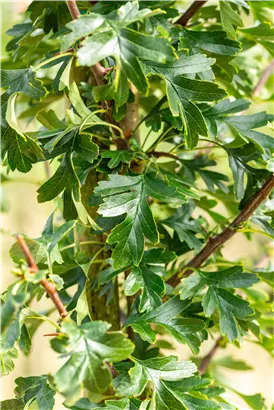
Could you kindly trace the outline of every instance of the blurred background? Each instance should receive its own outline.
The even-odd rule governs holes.
[[[2,179],[2,219],[1,230],[2,244],[1,248],[2,256],[2,292],[14,279],[11,271],[13,264],[9,257],[9,249],[14,242],[13,233],[23,233],[32,238],[39,237],[48,216],[54,207],[53,203],[38,204],[36,191],[41,183],[47,179],[47,172],[42,164],[35,164],[31,172],[26,175],[16,172],[9,175],[9,180]],[[266,408],[271,409],[273,398],[273,363],[269,354],[254,343],[245,342],[243,348],[239,349],[231,344],[225,352],[220,349],[216,356],[216,360],[223,356],[232,356],[235,360],[239,359],[247,362],[254,370],[236,371],[223,367],[223,374],[229,378],[231,386],[243,393],[249,395],[259,392],[267,399]],[[42,336],[52,330],[49,324],[45,323],[39,327],[34,337],[32,350],[29,357],[24,357],[21,352],[15,363],[15,368],[8,377],[2,378],[2,400],[14,397],[13,392],[15,378],[21,376],[31,376],[52,373],[60,366],[61,362],[57,354],[49,348],[49,338]],[[228,261],[242,260],[246,267],[263,267],[267,266],[271,252],[271,247],[263,236],[255,234],[250,242],[243,234],[239,233],[225,245],[223,252]],[[2,59],[6,57],[5,47],[10,38],[4,33],[14,24],[23,20],[21,14],[31,1],[1,1],[1,55]],[[226,397],[231,404],[236,403],[240,409],[248,409],[247,405],[236,394],[228,393]],[[177,344],[177,354],[182,360],[190,357],[189,349],[184,346]],[[44,298],[32,309],[42,310],[50,307],[50,303]],[[259,110],[265,110],[273,114],[273,103],[260,103]],[[212,341],[208,341],[202,345],[201,357],[205,355],[212,347]],[[60,410],[64,408],[62,404],[62,397],[57,397],[55,409]],[[50,107],[58,111],[64,109],[60,101]],[[222,166],[230,173],[226,163]],[[57,319],[57,315],[53,314],[52,319]],[[273,87],[273,75],[270,80]],[[187,6],[187,2],[180,2]]]

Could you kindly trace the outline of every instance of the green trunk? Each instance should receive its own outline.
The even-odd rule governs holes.
[[[86,285],[86,292],[88,307],[90,315],[93,320],[101,320],[106,321],[112,325],[111,330],[120,330],[120,319],[119,298],[118,281],[116,280],[113,285],[113,296],[110,302],[107,303],[107,294],[100,295],[100,289],[93,289],[91,285],[93,279],[97,276],[100,271],[101,265],[96,263],[91,265],[89,272],[89,280]],[[93,169],[89,174],[81,190],[83,202],[92,218],[95,219],[96,215],[96,207],[88,207],[88,198],[92,193],[99,180],[99,174]],[[103,244],[105,240],[105,236],[101,235],[95,235],[91,238],[89,234],[89,238],[93,241],[99,241]],[[100,245],[89,245],[90,247],[89,251],[93,256],[100,249]],[[104,258],[109,256],[104,254]],[[102,254],[98,257],[101,258]]]

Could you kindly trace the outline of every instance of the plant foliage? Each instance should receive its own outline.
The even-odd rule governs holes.
[[[273,4],[268,1],[231,0],[215,2],[133,1],[32,1],[21,21],[8,30],[7,58],[2,61],[1,81],[3,90],[1,108],[3,184],[13,180],[13,171],[27,173],[44,163],[49,175],[37,188],[37,202],[42,203],[52,201],[54,211],[49,217],[40,238],[20,237],[10,250],[16,280],[2,293],[1,375],[6,376],[14,369],[18,354],[30,354],[33,336],[40,325],[47,320],[53,331],[49,346],[63,359],[56,373],[49,366],[47,374],[16,378],[15,398],[1,402],[3,410],[54,409],[56,394],[62,395],[64,408],[79,409],[169,410],[238,409],[225,393],[235,391],[250,409],[258,410],[266,408],[261,394],[243,395],[222,373],[222,368],[249,370],[250,366],[231,357],[212,357],[216,350],[233,344],[240,348],[244,340],[259,345],[271,354],[273,338],[271,327],[270,298],[273,281],[271,266],[259,270],[255,256],[246,261],[235,255],[230,261],[219,248],[239,230],[250,240],[256,232],[267,237],[262,246],[267,250],[268,239],[273,236],[273,201],[270,193],[273,186],[273,115],[260,110],[260,103],[274,101],[270,83],[271,59],[274,55],[272,18]],[[58,321],[50,317],[52,310],[43,313],[32,310],[32,303],[49,295],[62,317]],[[174,348],[173,341],[185,345],[182,360],[167,351]],[[198,357],[201,343],[215,346],[204,359]],[[4,193],[2,210],[7,211]]]

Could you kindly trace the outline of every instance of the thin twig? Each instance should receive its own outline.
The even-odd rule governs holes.
[[[261,76],[258,82],[253,91],[253,95],[255,96],[259,96],[260,93],[267,81],[270,76],[273,72],[274,66],[274,59],[273,59],[270,64],[266,67]]]
[[[58,293],[54,284],[49,282],[47,279],[43,279],[39,282],[45,289],[51,299],[55,305],[62,319],[66,317],[68,313],[60,298]],[[37,266],[32,254],[31,253],[29,248],[23,237],[21,235],[17,235],[16,238],[19,245],[27,260],[30,272],[38,272],[39,270],[38,266]]]
[[[190,276],[193,272],[193,268],[197,269],[217,250],[228,240],[237,233],[237,227],[249,219],[254,212],[258,207],[268,196],[271,192],[274,187],[274,175],[272,175],[265,183],[262,187],[253,197],[250,201],[233,221],[230,225],[225,228],[220,234],[214,237],[211,237],[205,246],[186,266],[191,269],[184,269],[171,277],[168,281],[169,284],[175,287],[180,283],[180,272],[183,272],[184,276]]]
[[[179,24],[183,26],[186,26],[188,22],[197,12],[206,2],[207,1],[194,1],[191,5],[185,12],[181,17],[176,23],[177,24]]]
[[[223,339],[222,335],[221,337],[219,337],[213,347],[209,352],[202,360],[199,367],[199,372],[201,375],[205,373],[211,361],[215,355],[217,351],[220,346],[220,344]]]

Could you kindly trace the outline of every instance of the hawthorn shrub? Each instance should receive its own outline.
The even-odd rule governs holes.
[[[16,266],[13,270],[16,280],[2,295],[1,363],[3,377],[13,370],[19,350],[28,356],[37,327],[46,320],[52,325],[49,344],[63,359],[58,370],[52,374],[49,362],[48,374],[16,378],[15,398],[2,402],[2,410],[53,409],[56,392],[64,396],[64,408],[79,409],[169,410],[236,409],[236,405],[227,401],[226,389],[235,391],[251,409],[266,409],[263,397],[258,393],[247,395],[233,389],[221,372],[223,367],[238,370],[248,370],[250,365],[229,356],[214,360],[215,352],[232,344],[241,347],[244,340],[257,344],[272,354],[271,289],[273,278],[270,264],[261,270],[252,256],[253,266],[247,266],[235,256],[231,262],[222,255],[222,246],[240,231],[251,241],[256,232],[269,237],[273,236],[271,191],[274,186],[271,127],[272,115],[257,110],[261,101],[272,101],[271,77],[274,49],[274,30],[271,26],[273,2],[233,0],[216,2],[196,1],[192,3],[168,1],[32,1],[22,21],[9,29],[8,57],[2,64],[2,159],[7,172],[4,181],[16,170],[26,174],[39,162],[44,162],[49,177],[38,189],[38,203],[53,201],[55,210],[49,217],[39,239],[18,234],[9,254]],[[174,340],[187,346],[191,361],[180,360],[170,352]],[[51,298],[53,309],[43,314],[32,310],[32,302],[45,297]],[[213,346],[206,356],[196,358],[204,341]],[[49,318],[54,308],[60,317]],[[245,114],[253,101],[252,114]],[[263,257],[267,245],[261,245]]]

